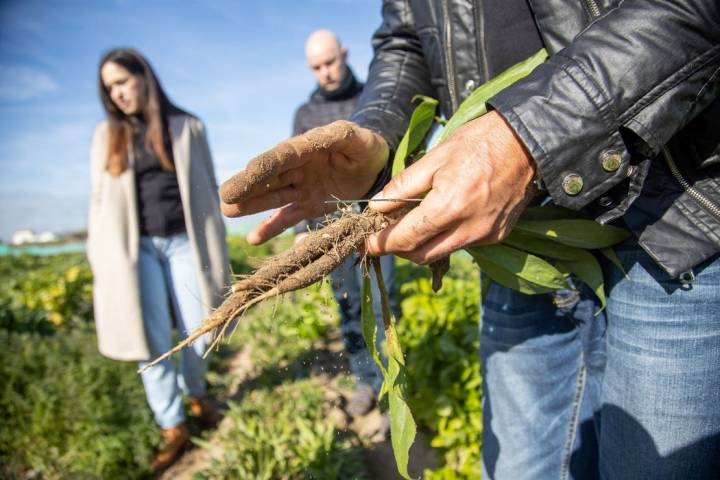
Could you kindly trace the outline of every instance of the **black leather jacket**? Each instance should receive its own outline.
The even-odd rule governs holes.
[[[531,75],[492,98],[489,104],[507,119],[534,158],[550,195],[557,204],[591,212],[601,224],[622,218],[651,257],[674,278],[720,252],[720,0],[528,0],[541,36],[552,57]],[[484,73],[482,0],[388,0],[383,2],[383,23],[373,37],[375,53],[365,90],[351,119],[382,134],[394,148],[403,134],[412,108],[411,99],[416,93],[439,97],[443,114],[449,117],[471,90],[488,79]]]

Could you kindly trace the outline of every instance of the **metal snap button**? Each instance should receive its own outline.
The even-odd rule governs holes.
[[[562,183],[562,187],[564,191],[567,195],[574,196],[580,193],[583,187],[583,180],[581,176],[575,173],[571,173],[566,175],[563,179]]]
[[[601,153],[601,164],[603,169],[608,172],[612,172],[617,171],[620,167],[622,163],[622,156],[617,151],[613,150],[606,150]]]
[[[471,93],[476,87],[476,82],[472,79],[468,80],[467,80],[465,84],[465,89],[467,93]]]

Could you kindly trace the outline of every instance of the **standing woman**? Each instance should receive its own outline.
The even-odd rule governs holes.
[[[221,216],[212,161],[202,121],[171,104],[149,64],[138,51],[130,49],[115,49],[104,55],[99,66],[99,93],[107,117],[95,130],[91,151],[92,189],[88,231],[88,256],[94,276],[94,310],[100,353],[113,359],[146,362],[171,348],[173,324],[182,339],[193,329],[221,302],[229,278],[224,225]],[[171,464],[189,440],[182,395],[188,394],[191,413],[207,420],[217,419],[217,413],[205,397],[206,362],[202,357],[207,345],[206,339],[199,339],[191,347],[180,352],[179,370],[171,358],[141,373],[147,400],[162,431],[165,443],[153,462],[153,468],[161,469]]]

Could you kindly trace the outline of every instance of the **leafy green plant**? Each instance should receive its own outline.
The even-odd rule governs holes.
[[[482,424],[481,403],[481,379],[478,353],[479,345],[479,280],[477,271],[468,255],[455,255],[452,259],[452,266],[441,290],[433,293],[430,280],[424,277],[410,279],[401,286],[403,318],[397,327],[401,342],[406,352],[409,404],[419,423],[434,431],[431,446],[441,449],[443,462],[437,470],[424,472],[424,479],[474,479],[479,477]]]
[[[148,474],[153,448],[158,442],[158,432],[146,403],[144,394],[133,364],[117,362],[102,358],[96,351],[96,339],[91,327],[62,330],[50,336],[33,333],[16,333],[0,330],[0,340],[4,347],[0,353],[0,375],[3,379],[0,395],[0,416],[3,420],[3,427],[0,431],[0,463],[6,471],[0,470],[0,475],[6,478],[21,477],[32,470],[44,478],[139,478]]]
[[[566,279],[572,274],[590,286],[595,292],[602,306],[606,306],[601,266],[590,249],[607,256],[616,262],[614,254],[607,249],[629,237],[629,232],[624,229],[609,225],[601,225],[579,213],[553,205],[528,208],[521,216],[509,238],[498,244],[465,248],[484,272],[492,281],[527,294],[545,293],[570,287]],[[502,90],[530,73],[547,58],[547,51],[541,50],[530,58],[517,64],[475,90],[462,103],[446,124],[437,143],[442,143],[456,128],[487,113],[487,101]],[[431,128],[437,101],[428,97],[419,97],[420,102],[412,115],[410,124],[393,159],[393,173],[399,172],[418,154],[425,137]]]
[[[230,479],[243,478],[263,480],[284,479],[288,480],[313,479],[322,480],[363,478],[359,452],[350,444],[350,440],[340,437],[332,424],[327,421],[329,407],[324,398],[323,388],[313,379],[290,381],[269,390],[255,390],[247,394],[241,401],[231,403],[229,414],[232,424],[221,437],[223,456],[213,460],[205,471],[197,475],[197,479]]]
[[[240,319],[237,328],[232,337],[232,341],[239,345],[248,345],[252,348],[254,365],[258,368],[287,368],[294,363],[302,362],[311,350],[314,343],[325,337],[330,327],[337,319],[336,307],[328,284],[324,282],[308,289],[291,293],[284,297],[260,306]]]
[[[630,234],[622,228],[599,224],[569,210],[554,206],[544,207],[529,208],[522,216],[508,240],[499,244],[470,247],[466,248],[483,273],[492,281],[527,294],[540,294],[571,287],[567,277],[573,275],[592,287],[604,308],[605,298],[602,271],[599,263],[589,249],[593,249],[614,259],[607,249],[627,238]],[[415,436],[415,421],[407,403],[407,366],[396,334],[394,321],[388,309],[384,313],[384,325],[387,342],[388,366],[383,366],[375,349],[375,326],[372,320],[372,294],[366,272],[363,294],[363,330],[366,343],[383,373],[384,380],[382,393],[388,393],[390,409],[390,420],[393,448],[399,473],[405,478],[409,478],[407,471],[408,453]],[[486,102],[493,96],[530,73],[547,58],[547,51],[541,50],[530,58],[517,64],[472,92],[445,124],[437,143],[442,143],[456,128],[487,113]],[[437,100],[419,95],[413,100],[420,100],[410,119],[409,125],[395,153],[391,172],[395,175],[423,154],[423,143],[434,122]],[[382,288],[379,293],[386,304],[386,294]],[[378,263],[376,273],[380,276]]]
[[[0,258],[0,274],[3,279],[0,285],[0,327],[10,330],[21,331],[52,331],[54,327],[70,327],[85,324],[92,318],[92,276],[88,265],[82,255],[71,254],[52,257],[8,256]]]

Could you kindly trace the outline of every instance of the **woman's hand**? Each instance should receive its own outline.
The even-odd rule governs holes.
[[[504,119],[495,112],[490,112],[456,130],[444,143],[433,149],[421,159],[392,179],[375,198],[415,198],[427,194],[421,203],[395,224],[369,238],[366,243],[367,252],[375,256],[394,252],[417,263],[429,263],[465,246],[496,243],[505,238],[535,192],[532,181],[535,175],[535,164]],[[371,202],[370,207],[379,212],[390,212],[401,204],[394,202]]]
[[[353,199],[367,194],[388,160],[389,150],[385,140],[378,134],[348,121],[339,121],[311,130],[302,135],[288,139],[250,161],[245,169],[224,182],[220,189],[223,213],[230,217],[237,217],[281,207],[248,234],[247,239],[252,245],[262,243],[303,219],[314,218],[337,209],[335,205],[323,203],[334,198]]]

